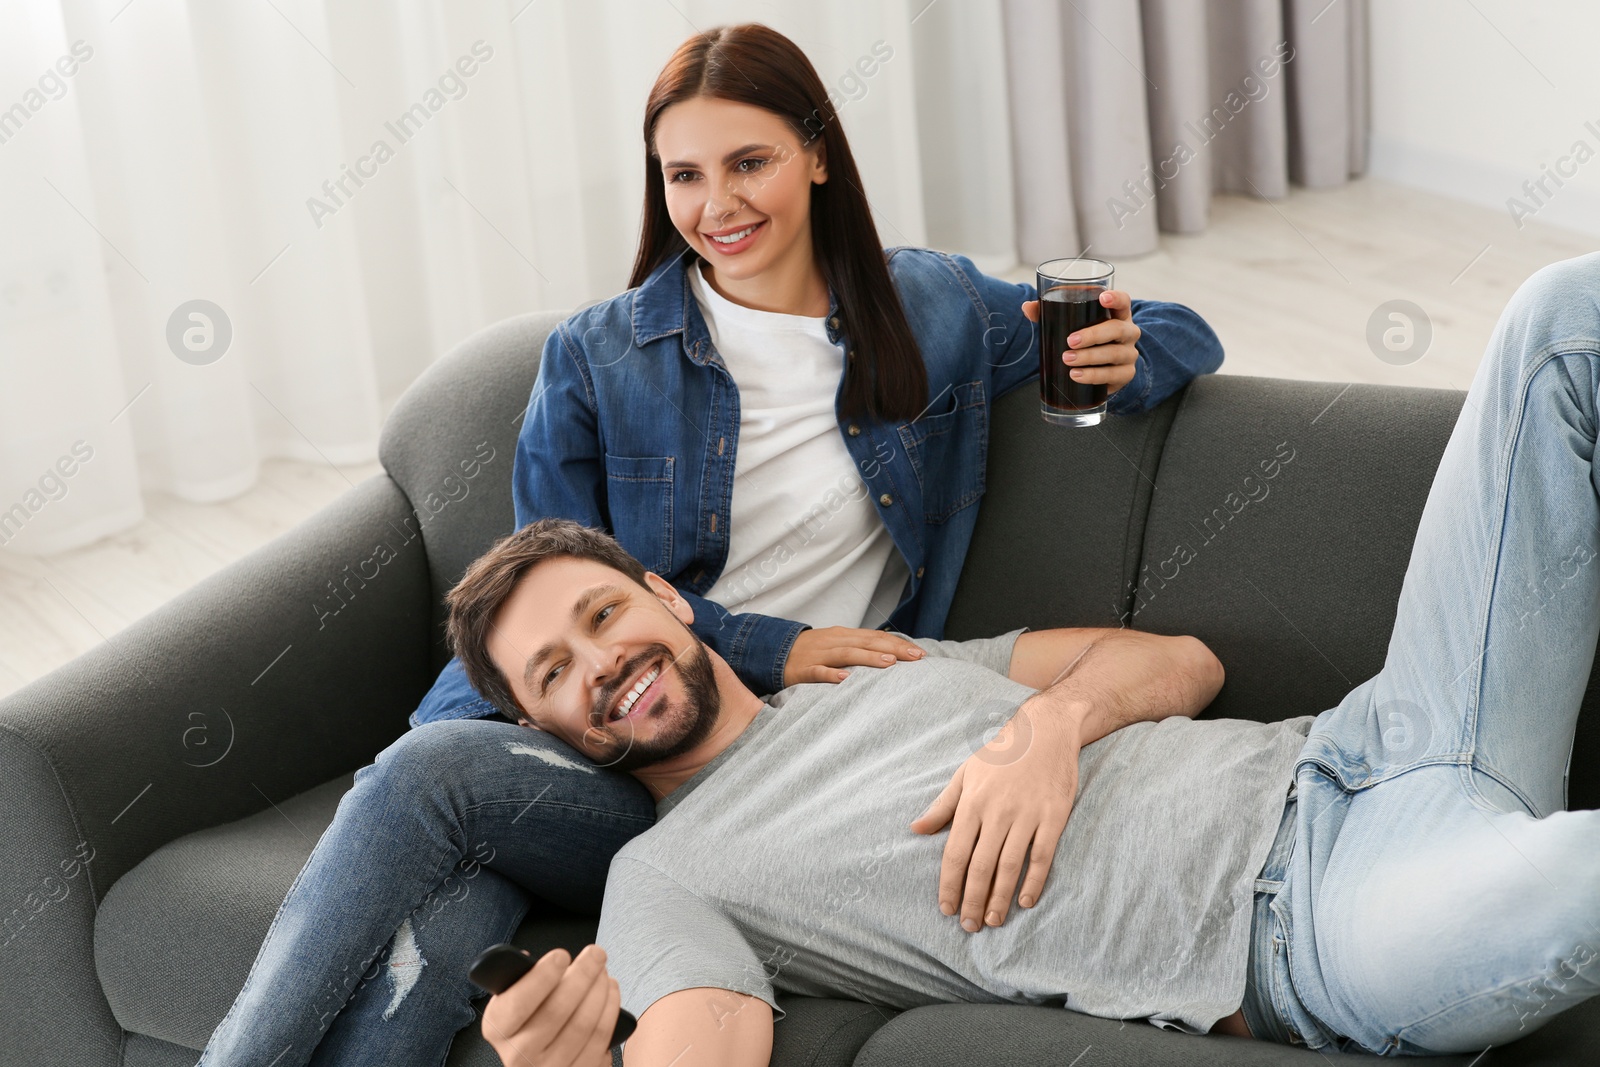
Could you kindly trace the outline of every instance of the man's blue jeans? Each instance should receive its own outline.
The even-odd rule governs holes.
[[[470,963],[486,946],[510,939],[530,905],[530,893],[576,912],[598,915],[609,861],[622,844],[654,823],[655,805],[642,784],[627,774],[595,768],[564,743],[546,734],[497,720],[460,720],[424,725],[404,735],[361,771],[279,909],[243,989],[199,1060],[206,1067],[289,1067],[293,1065],[442,1064],[456,1032],[474,1021],[472,999],[483,994],[465,978]]]
[[[1546,266],[1523,284],[1501,316],[1433,482],[1417,535],[1384,668],[1316,719],[1295,771],[1293,797],[1271,857],[1258,880],[1246,1020],[1255,1036],[1321,1048],[1393,1055],[1474,1052],[1511,1042],[1600,990],[1600,811],[1566,811],[1566,777],[1579,710],[1600,634],[1600,471],[1595,457],[1600,387],[1600,253]]]

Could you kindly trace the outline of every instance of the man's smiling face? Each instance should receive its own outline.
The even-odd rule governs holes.
[[[559,556],[543,561],[524,574],[494,619],[487,643],[488,654],[507,680],[531,725],[562,738],[596,764],[626,771],[672,760],[703,742],[717,722],[721,701],[709,652],[688,627],[693,611],[670,584],[650,573],[647,589],[604,563]]]

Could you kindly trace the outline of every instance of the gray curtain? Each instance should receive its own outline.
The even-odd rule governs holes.
[[[1365,171],[1367,163],[1367,0],[1002,0],[1019,252],[1026,263],[1078,252],[1110,257],[1138,255],[1156,249],[1158,232],[1191,233],[1205,229],[1211,196],[1219,191],[1274,199],[1286,195],[1291,182],[1313,188],[1336,186]]]

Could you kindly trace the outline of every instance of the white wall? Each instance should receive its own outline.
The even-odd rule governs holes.
[[[1509,236],[1518,230],[1507,200],[1515,197],[1533,214],[1522,219],[1600,235],[1600,65],[1594,52],[1600,44],[1600,3],[1583,0],[1372,0],[1370,26],[1372,94],[1371,174],[1502,210],[1506,215]],[[1524,190],[1524,183],[1543,179],[1544,189]],[[1562,185],[1546,175],[1558,171]]]

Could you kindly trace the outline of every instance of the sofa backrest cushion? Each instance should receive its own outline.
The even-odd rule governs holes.
[[[405,393],[385,422],[380,442],[380,460],[411,501],[414,518],[424,537],[434,591],[435,670],[449,659],[443,640],[443,596],[493,541],[513,531],[512,472],[516,441],[533,388],[546,336],[568,316],[562,312],[537,312],[511,318],[477,332],[433,364]]]
[[[1036,629],[1062,626],[1113,627],[1125,624],[1129,591],[1140,561],[1142,537],[1164,442],[1181,398],[1176,396],[1145,415],[1112,418],[1094,428],[1066,428],[1045,423],[1040,417],[1037,388],[1027,385],[999,398],[994,407],[987,460],[987,487],[944,634],[958,640],[989,636],[1023,625]]]
[[[1228,669],[1228,681],[1209,713],[1266,721],[1326,710],[1382,667],[1406,565],[1431,481],[1463,399],[1459,392],[1229,377],[1202,380],[1187,392],[1165,444],[1146,530],[1132,617],[1137,628],[1163,633],[1192,633],[1206,641]]]

